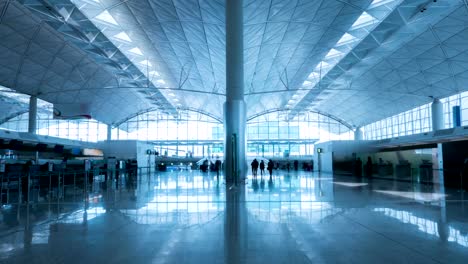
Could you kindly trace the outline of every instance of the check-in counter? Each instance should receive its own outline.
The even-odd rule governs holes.
[[[382,177],[388,177],[393,176],[393,172],[394,172],[393,168],[393,164],[390,164],[386,163],[384,164],[378,164],[378,175]]]
[[[406,179],[411,180],[411,164],[409,163],[404,163],[396,165],[395,170],[395,175],[396,179]]]

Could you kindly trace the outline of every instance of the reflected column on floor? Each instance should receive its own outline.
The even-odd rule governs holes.
[[[226,189],[226,196],[225,215],[224,224],[224,245],[225,263],[243,263],[242,259],[245,258],[245,254],[247,251],[247,243],[248,239],[247,228],[247,211],[245,199],[245,193],[244,189]]]

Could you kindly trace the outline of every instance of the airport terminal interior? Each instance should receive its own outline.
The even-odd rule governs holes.
[[[468,0],[0,0],[0,263],[414,263],[468,263],[468,73]]]

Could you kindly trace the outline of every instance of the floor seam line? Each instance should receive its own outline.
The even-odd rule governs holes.
[[[383,237],[400,245],[409,250],[411,250],[415,252],[421,256],[428,258],[436,262],[437,263],[443,263],[438,260],[433,258],[433,257],[426,255],[418,250],[411,247],[392,238],[365,225],[343,214],[342,216],[350,221],[354,222],[354,223],[359,225],[364,228],[377,234]]]

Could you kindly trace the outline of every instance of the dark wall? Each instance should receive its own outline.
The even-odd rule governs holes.
[[[458,141],[454,142],[448,142],[442,144],[444,172],[445,187],[460,188],[461,186],[461,175],[463,171],[465,158],[468,158],[468,141]],[[468,190],[468,174],[465,168],[465,172],[463,176],[463,188]]]

